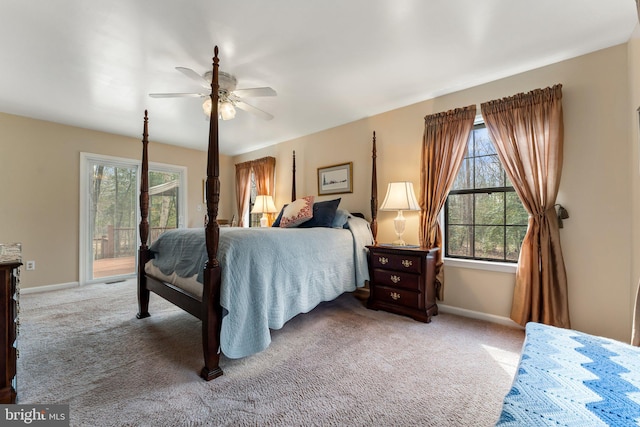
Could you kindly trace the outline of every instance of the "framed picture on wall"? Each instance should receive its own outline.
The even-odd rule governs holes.
[[[353,166],[352,162],[330,166],[318,168],[318,195],[325,195],[345,193],[353,193],[353,187],[352,179],[353,173]]]

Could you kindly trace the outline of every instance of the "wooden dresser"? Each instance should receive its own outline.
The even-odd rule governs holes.
[[[436,302],[435,277],[435,261],[434,254],[439,248],[431,249],[395,246],[368,246],[369,251],[368,260],[370,279],[370,294],[367,304],[368,308],[377,310],[379,309],[411,317],[417,320],[430,323],[431,317],[438,314],[438,308]]]
[[[1,347],[0,352],[0,404],[12,404],[16,402],[17,392],[16,366],[17,358],[17,327],[18,305],[19,283],[19,267],[23,264],[18,260],[12,261],[0,261],[0,316],[1,320],[0,329],[0,343]]]

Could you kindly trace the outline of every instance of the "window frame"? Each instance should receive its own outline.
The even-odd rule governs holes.
[[[487,154],[477,155],[472,156],[464,158],[474,158],[473,188],[454,190],[450,190],[441,214],[441,219],[443,239],[443,257],[447,265],[466,268],[511,272],[515,271],[518,261],[507,259],[508,240],[507,229],[514,227],[525,228],[525,234],[528,224],[507,224],[507,195],[512,192],[517,194],[513,186],[506,186],[475,188],[476,177],[475,159],[480,157],[487,156]],[[477,226],[497,226],[503,228],[503,255],[501,259],[488,257],[475,256],[475,235]],[[503,194],[502,220],[501,224],[480,224],[476,222],[476,195],[490,195],[495,193]],[[449,199],[450,195],[473,195],[472,223],[449,224]],[[470,243],[472,256],[450,254],[448,238],[449,234],[449,227],[457,225],[471,227],[471,233],[472,237]],[[487,127],[481,118],[475,121],[471,132]],[[504,166],[500,163],[502,178],[502,182],[506,184],[508,180]],[[470,134],[466,150],[469,150],[468,145],[471,140],[472,134]],[[500,160],[496,152],[495,156]]]
[[[135,277],[136,271],[120,276],[106,276],[97,278],[93,278],[93,256],[92,247],[89,240],[92,235],[90,216],[90,198],[91,168],[93,164],[98,163],[121,167],[129,167],[135,169],[137,177],[136,182],[137,194],[135,198],[135,215],[138,220],[134,227],[136,231],[136,247],[140,247],[139,222],[141,215],[140,210],[139,191],[141,180],[141,165],[140,160],[86,152],[80,152],[80,165],[79,200],[80,204],[79,233],[79,284],[102,283],[117,277],[127,278]],[[178,228],[184,228],[188,218],[188,169],[184,166],[175,165],[153,162],[149,162],[149,170],[159,172],[178,173],[180,177],[177,213],[178,217]],[[135,266],[138,261],[138,251],[135,249]]]

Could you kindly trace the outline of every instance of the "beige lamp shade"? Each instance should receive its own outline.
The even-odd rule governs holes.
[[[278,212],[275,206],[272,196],[268,195],[257,195],[256,199],[251,213],[273,213]]]
[[[404,210],[415,211],[420,210],[420,208],[415,195],[412,182],[392,182],[388,184],[387,192],[384,200],[381,205],[380,209],[385,211],[394,210]]]
[[[397,238],[392,244],[398,246],[404,246],[407,244],[402,240],[402,235],[405,229],[405,219],[402,212],[404,210],[415,211],[420,210],[413,188],[412,182],[393,182],[388,184],[387,192],[384,200],[381,205],[380,210],[389,211],[397,210],[398,214],[394,220],[394,226]]]
[[[257,195],[251,214],[257,214],[261,213],[263,214],[260,220],[261,227],[266,227],[268,222],[267,213],[274,213],[278,212],[275,206],[272,196],[268,195]]]

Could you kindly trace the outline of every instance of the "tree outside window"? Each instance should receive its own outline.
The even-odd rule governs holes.
[[[445,204],[445,257],[505,262],[517,262],[521,244],[527,231],[528,215],[503,168],[484,124],[477,124],[473,129],[470,135],[465,156],[453,186]]]

